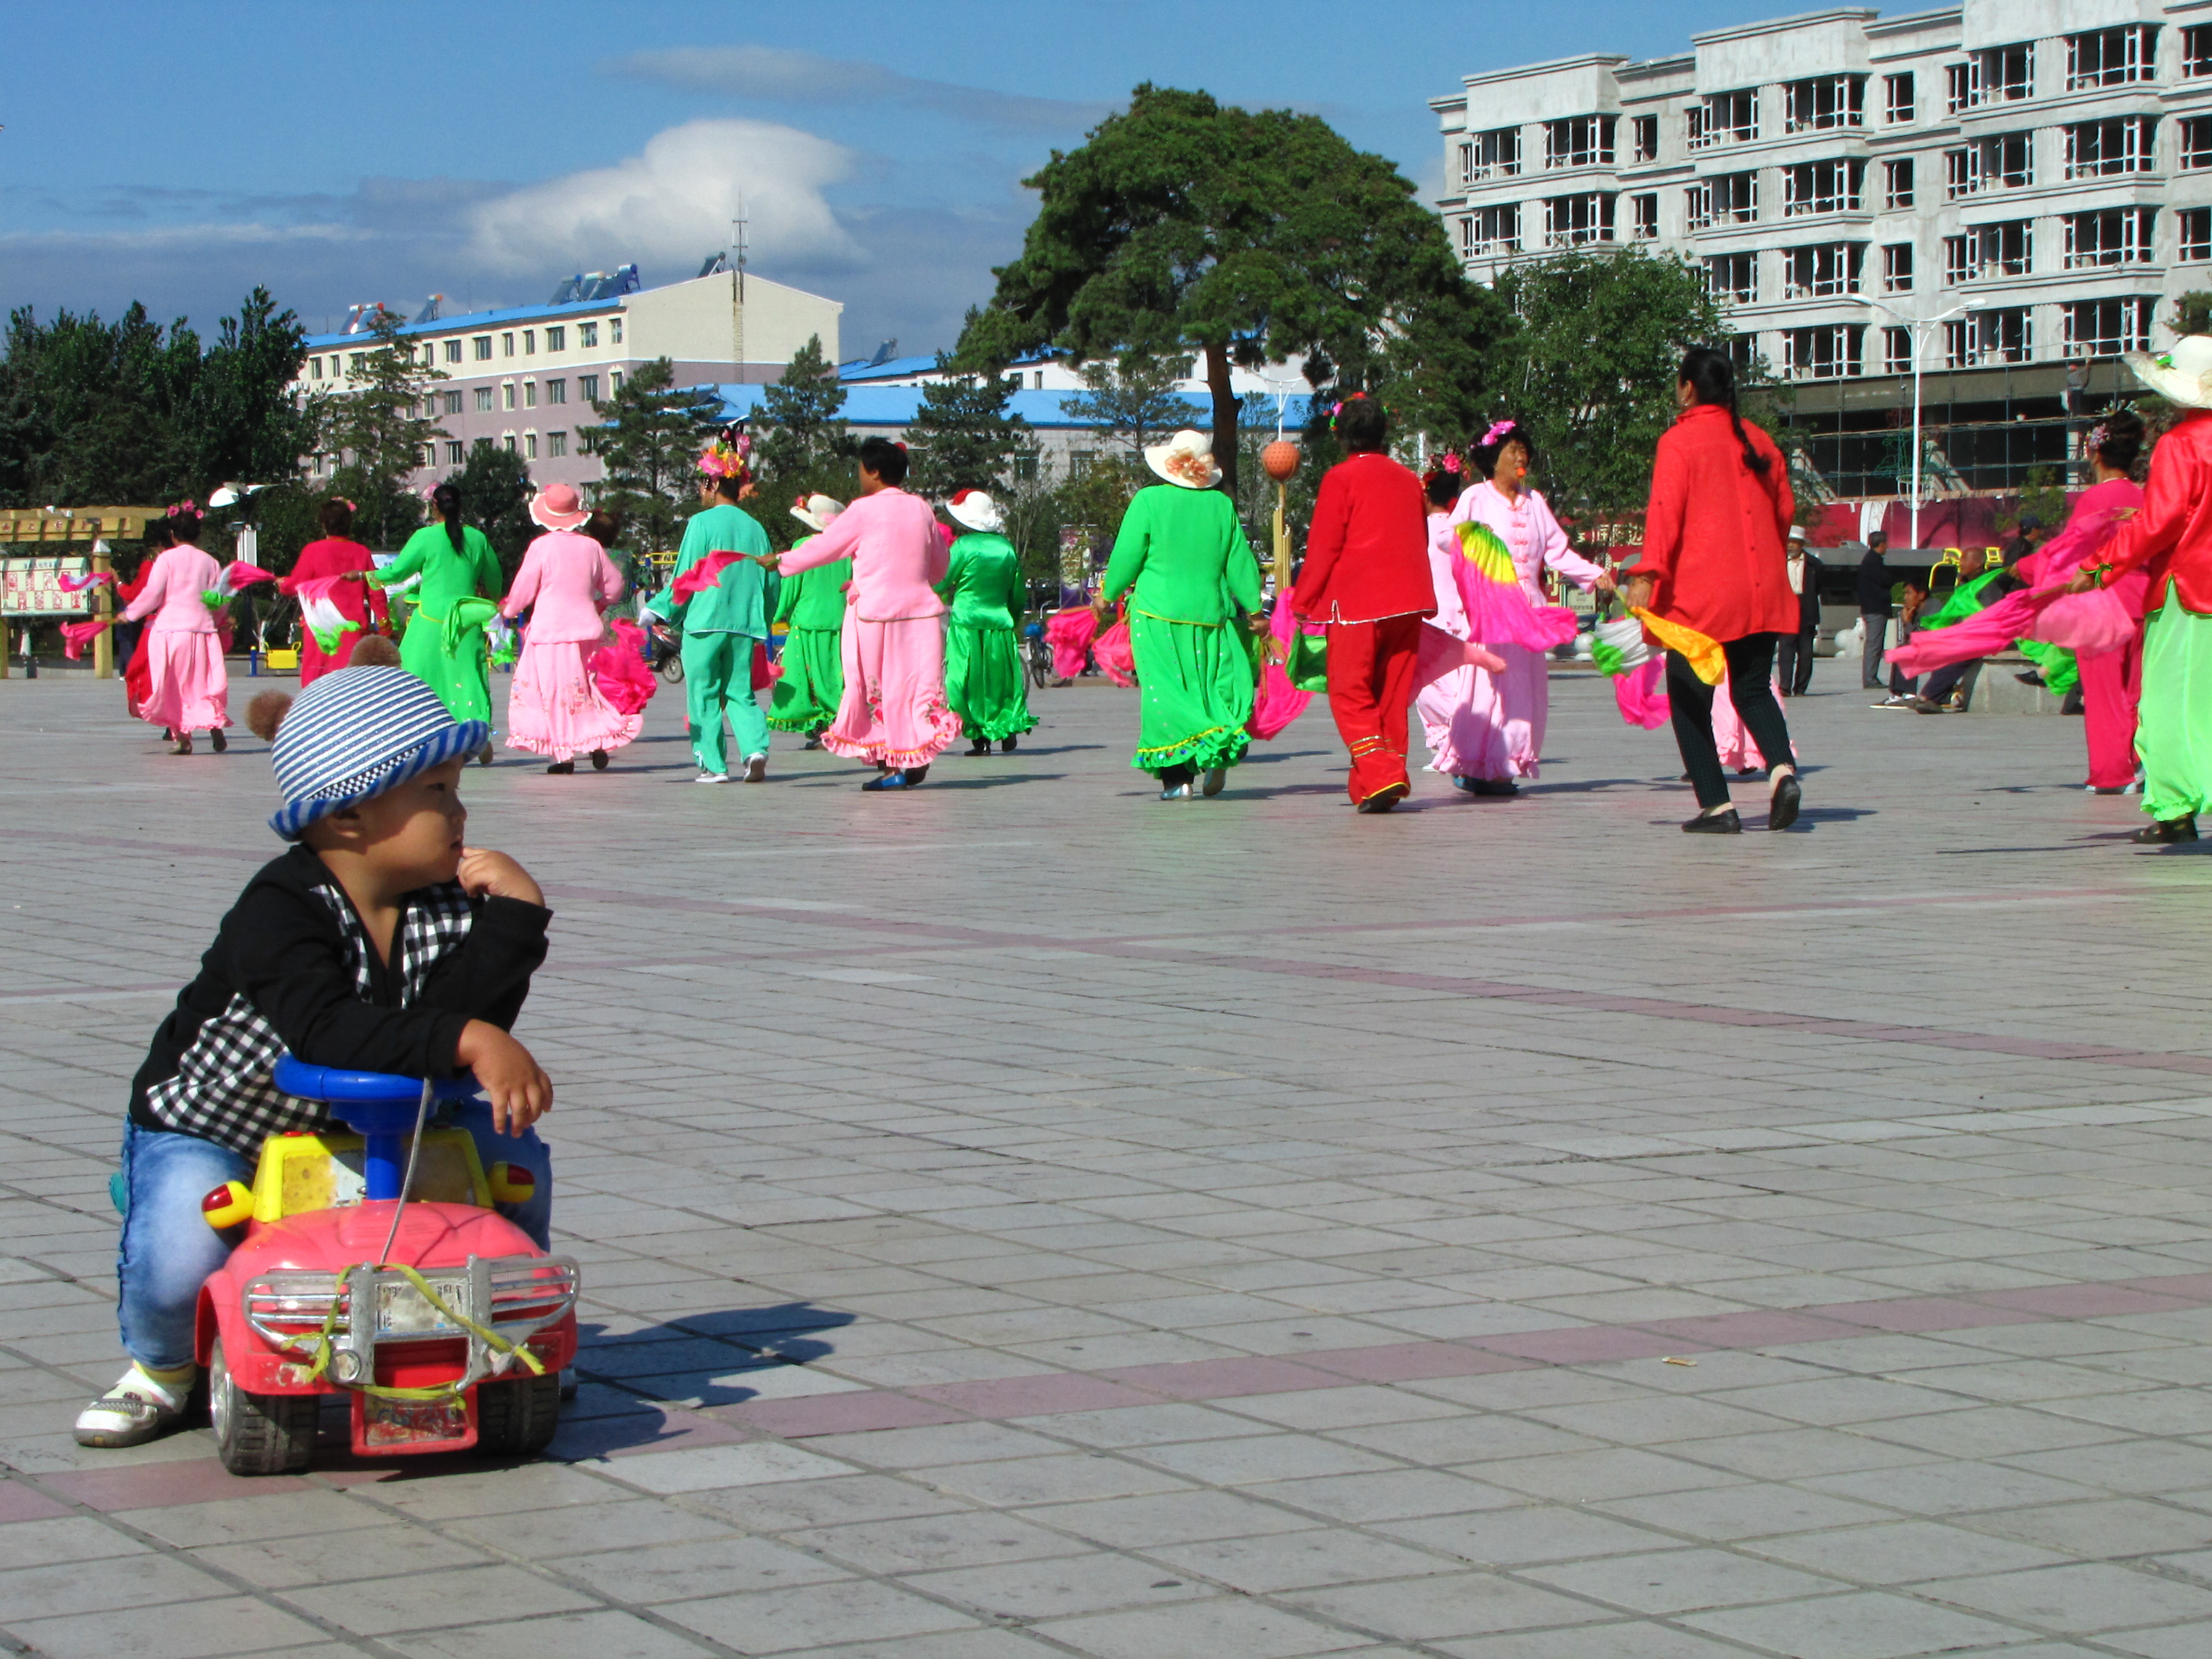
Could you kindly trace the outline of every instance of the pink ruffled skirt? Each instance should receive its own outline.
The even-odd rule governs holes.
[[[227,709],[228,680],[220,640],[216,633],[178,631],[150,631],[143,637],[141,648],[148,662],[150,690],[137,713],[148,722],[182,733],[224,728],[231,723]]]
[[[507,745],[549,757],[559,763],[596,750],[612,750],[633,742],[642,730],[643,713],[623,714],[604,696],[586,666],[587,655],[599,648],[599,641],[526,642],[519,656],[511,684]]]
[[[944,623],[939,616],[871,623],[848,611],[841,641],[845,685],[836,718],[821,736],[823,746],[840,757],[874,763],[896,769],[926,767],[962,733],[962,720],[947,707],[944,689]]]

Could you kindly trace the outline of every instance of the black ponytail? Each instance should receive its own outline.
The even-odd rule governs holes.
[[[1770,458],[1755,448],[1745,431],[1738,409],[1734,363],[1725,354],[1710,347],[1693,347],[1685,355],[1677,379],[1690,386],[1696,404],[1724,406],[1729,412],[1735,435],[1741,447],[1744,463],[1753,472],[1762,475],[1769,470]]]
[[[445,529],[455,552],[465,552],[461,510],[461,500],[457,489],[450,483],[441,483],[434,489],[431,498],[433,504],[443,518]]]

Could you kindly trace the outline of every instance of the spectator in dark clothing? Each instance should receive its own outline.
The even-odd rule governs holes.
[[[1897,643],[1901,645],[1917,630],[1915,626],[1929,594],[1929,577],[1926,573],[1916,571],[1903,579],[1903,601],[1897,612]],[[1893,666],[1890,671],[1889,696],[1875,708],[1913,710],[1918,704],[1917,677],[1907,676]]]
[[[1892,581],[1885,562],[1887,539],[1886,532],[1877,529],[1868,535],[1868,550],[1859,563],[1856,580],[1856,596],[1864,629],[1862,670],[1863,690],[1881,689],[1881,670],[1888,621],[1893,613]]]
[[[1799,602],[1797,633],[1778,637],[1777,674],[1781,693],[1785,696],[1802,696],[1809,689],[1820,610],[1818,588],[1824,562],[1808,552],[1802,526],[1791,526],[1786,546],[1790,584]]]

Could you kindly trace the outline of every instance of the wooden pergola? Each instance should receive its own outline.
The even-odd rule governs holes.
[[[89,544],[90,568],[96,574],[110,571],[107,542],[143,539],[148,522],[163,516],[166,510],[159,507],[90,506],[72,508],[0,509],[0,545],[33,550],[33,554],[69,552],[76,544]],[[115,672],[111,632],[104,629],[94,640],[94,671],[96,678],[112,678]],[[112,616],[114,605],[112,585],[102,583],[91,589],[92,615]],[[7,674],[4,650],[0,650],[0,678]]]

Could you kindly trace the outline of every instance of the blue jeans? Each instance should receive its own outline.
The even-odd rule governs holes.
[[[202,1200],[231,1179],[251,1183],[257,1158],[193,1135],[146,1129],[126,1122],[121,1166],[128,1203],[118,1252],[118,1321],[123,1347],[140,1364],[160,1370],[194,1364],[196,1308],[204,1282],[226,1261],[239,1237],[214,1231],[202,1217]],[[552,1188],[550,1152],[532,1128],[514,1138],[494,1131],[489,1104],[465,1101],[444,1109],[437,1121],[469,1131],[485,1167],[501,1160],[531,1170],[537,1189],[528,1203],[498,1207],[542,1249],[549,1248]]]

